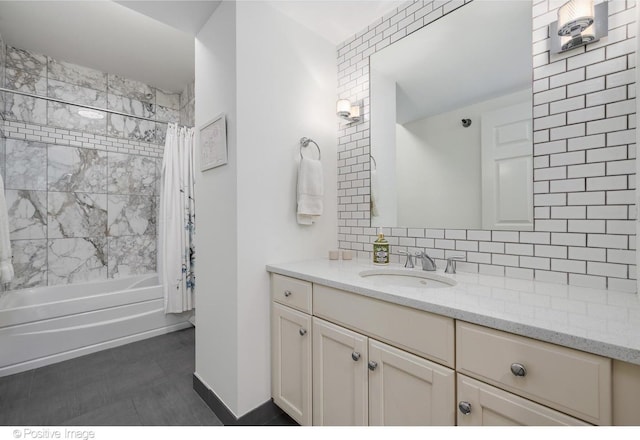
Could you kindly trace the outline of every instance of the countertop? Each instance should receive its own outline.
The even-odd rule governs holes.
[[[435,273],[457,281],[454,287],[432,288],[393,286],[358,275],[361,271],[382,268],[371,263],[359,260],[337,260],[316,259],[310,260],[267,265],[267,271],[304,280],[401,305],[572,348],[640,365],[640,295],[631,293],[467,273],[445,274],[441,268]],[[404,269],[401,265],[389,264],[388,268],[423,272],[420,269]]]

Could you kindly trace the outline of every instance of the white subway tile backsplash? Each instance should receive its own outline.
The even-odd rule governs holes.
[[[606,289],[606,278],[594,276],[569,273],[569,284],[584,287]]]
[[[582,165],[574,165],[567,167],[567,177],[570,178],[591,177],[596,176],[604,176],[606,173],[605,167],[605,163],[601,162],[602,163],[594,163]]]
[[[590,247],[595,247],[615,249],[627,249],[629,237],[626,235],[619,235],[597,234],[588,234],[587,245]]]
[[[627,69],[627,60],[625,56],[620,56],[622,57],[615,58],[602,62],[594,64],[587,66],[586,71],[586,76],[588,79],[609,74],[625,70]]]
[[[594,191],[592,192],[570,193],[567,194],[567,205],[605,205],[605,191]]]
[[[574,260],[597,261],[606,262],[606,250],[597,248],[577,247],[568,247],[568,258]]]
[[[577,55],[573,56],[569,58],[567,64],[568,70],[572,70],[580,67],[589,66],[599,63],[605,60],[605,51],[604,47],[599,49],[590,51]]]
[[[519,257],[514,255],[496,254],[492,254],[492,263],[495,265],[506,266],[510,266],[519,267]]]
[[[479,252],[496,253],[504,253],[505,251],[505,244],[503,243],[498,242],[494,241],[495,242],[479,242]]]
[[[586,261],[581,261],[565,259],[551,259],[551,270],[556,271],[572,273],[586,273]]]
[[[604,220],[568,220],[568,232],[587,233],[605,233],[606,229],[606,224]]]
[[[533,256],[533,249],[534,249],[532,244],[507,243],[505,245],[505,253],[507,254],[522,255]]]
[[[628,272],[628,266],[622,264],[604,263],[592,261],[587,261],[587,273],[590,275],[596,275],[612,277],[619,278],[627,278]]]

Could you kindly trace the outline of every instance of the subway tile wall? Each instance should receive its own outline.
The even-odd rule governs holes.
[[[534,192],[534,232],[399,228],[382,228],[391,245],[392,261],[400,261],[399,251],[425,249],[443,265],[446,258],[456,255],[464,258],[457,270],[487,274],[636,292],[635,184],[636,128],[635,82],[636,6],[634,0],[609,0],[609,36],[596,43],[561,54],[550,54],[549,24],[557,19],[557,9],[564,1],[534,0],[532,6],[533,36]],[[339,98],[362,103],[364,122],[340,125],[338,131],[338,181],[339,247],[357,251],[359,256],[369,258],[377,230],[370,227],[369,204],[369,56],[435,20],[447,20],[446,15],[470,1],[407,1],[337,47]]]
[[[133,80],[53,59],[44,55],[2,45],[4,49],[2,85],[6,88],[64,100],[78,105],[61,104],[37,98],[22,96],[7,92],[3,93],[2,122],[3,144],[0,150],[0,162],[9,217],[15,279],[3,289],[14,289],[97,280],[156,271],[156,223],[159,195],[159,181],[167,122],[182,122],[181,114],[188,116],[194,99],[184,101],[180,93],[170,93]],[[104,119],[92,120],[80,117],[76,111],[85,105],[119,111],[133,116],[103,113]]]

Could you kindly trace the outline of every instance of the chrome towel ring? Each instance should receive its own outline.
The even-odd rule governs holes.
[[[321,151],[317,143],[311,139],[306,137],[304,137],[300,139],[300,155],[302,159],[303,157],[302,152],[302,148],[308,147],[309,143],[313,143],[316,147],[318,151],[318,160],[322,159],[321,158]]]

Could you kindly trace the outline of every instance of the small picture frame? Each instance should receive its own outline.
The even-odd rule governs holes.
[[[202,172],[228,163],[227,149],[226,122],[225,114],[222,113],[203,125],[200,129],[199,144],[200,142],[200,166]]]

